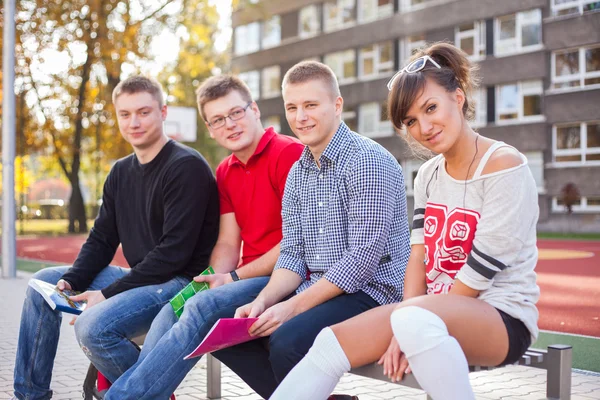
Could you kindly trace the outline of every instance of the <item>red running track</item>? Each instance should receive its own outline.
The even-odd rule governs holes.
[[[569,333],[573,333],[600,337],[600,241],[539,240],[538,247],[542,250],[572,250],[590,253],[591,257],[585,258],[549,259],[540,259],[537,267],[538,283],[541,288],[541,297],[539,302],[540,318],[539,325],[541,329]],[[75,259],[81,246],[85,240],[85,236],[67,236],[52,238],[25,238],[17,240],[17,257],[71,264]],[[113,261],[113,265],[128,266],[120,247]]]

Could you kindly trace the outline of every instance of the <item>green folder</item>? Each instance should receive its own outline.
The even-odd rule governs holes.
[[[179,318],[183,312],[185,302],[194,295],[199,292],[209,289],[209,285],[205,282],[196,282],[192,280],[191,282],[173,297],[170,301],[171,306],[172,306],[177,317]],[[215,273],[212,267],[210,266],[199,275],[210,275]]]

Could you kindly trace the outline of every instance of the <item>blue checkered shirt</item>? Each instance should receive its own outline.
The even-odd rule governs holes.
[[[405,270],[410,252],[407,208],[404,181],[401,168],[393,156],[379,144],[353,132],[342,122],[319,160],[320,169],[307,147],[289,172],[282,202],[283,236],[280,254],[275,268],[285,268],[298,274],[303,280],[296,292],[301,292],[323,277],[347,293],[364,292],[381,304],[385,304],[402,301]]]

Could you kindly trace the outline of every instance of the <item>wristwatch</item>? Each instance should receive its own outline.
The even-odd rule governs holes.
[[[233,281],[236,282],[234,281],[239,281],[240,279],[236,271],[234,270],[230,272],[230,275]]]

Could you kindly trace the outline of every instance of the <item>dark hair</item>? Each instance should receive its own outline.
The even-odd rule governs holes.
[[[313,80],[320,80],[326,84],[330,89],[330,91],[334,98],[340,96],[340,92],[337,79],[330,67],[322,63],[315,61],[303,61],[296,64],[287,71],[282,81],[282,88],[289,84],[298,84],[307,82]]]
[[[229,94],[230,92],[235,91],[239,92],[243,100],[249,103],[253,101],[251,93],[247,85],[239,77],[232,75],[221,75],[211,77],[205,80],[197,90],[196,95],[199,111],[202,117],[206,122],[206,118],[204,114],[204,105],[211,101],[216,100]]]
[[[160,84],[154,79],[142,76],[132,76],[118,83],[118,84],[113,91],[112,96],[113,105],[122,93],[131,94],[143,92],[147,92],[155,98],[160,108],[162,108],[164,101],[162,88]]]
[[[429,56],[440,65],[441,69],[428,62],[421,71],[413,73],[402,73],[396,79],[388,95],[388,114],[394,126],[398,130],[402,129],[403,121],[416,98],[423,92],[427,79],[431,79],[451,93],[459,87],[465,94],[465,102],[462,109],[464,117],[468,120],[472,120],[474,116],[474,106],[470,98],[472,90],[478,86],[477,66],[469,61],[465,53],[453,45],[445,42],[438,42],[417,51],[410,59],[409,63],[423,56]]]

